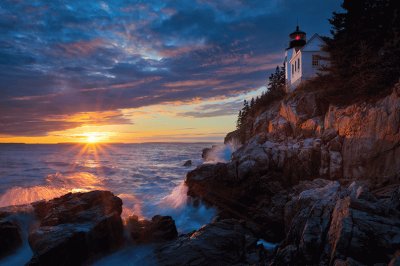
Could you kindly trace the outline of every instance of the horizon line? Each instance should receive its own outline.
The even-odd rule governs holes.
[[[41,142],[35,143],[15,142],[0,142],[0,145],[9,144],[31,145],[50,145],[69,144],[80,144],[84,145],[109,144],[150,144],[155,143],[153,144],[168,143],[186,144],[209,143],[222,143],[224,142],[202,141],[196,141],[192,142],[184,141],[150,141],[148,142],[98,142],[94,143],[80,142],[67,142],[47,143],[39,143]]]

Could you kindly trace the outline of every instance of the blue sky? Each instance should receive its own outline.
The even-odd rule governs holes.
[[[170,117],[196,119],[229,117],[232,121],[243,98],[253,94],[265,85],[267,77],[277,64],[281,64],[289,33],[295,29],[297,19],[301,27],[310,36],[314,33],[329,35],[330,27],[328,21],[332,12],[339,9],[340,1],[283,0],[243,1],[239,0],[151,1],[90,1],[86,0],[54,1],[35,1],[1,0],[0,8],[0,141],[7,141],[15,137],[35,137],[39,140],[64,130],[72,130],[89,126],[122,125],[133,128],[137,120],[144,119],[139,115],[141,109],[157,106],[154,110],[174,108],[175,113],[170,113]],[[216,133],[212,126],[208,132],[200,122],[198,129],[205,135]],[[220,135],[211,140],[221,138],[222,131],[234,128],[234,122],[231,127],[218,128]],[[183,120],[175,125],[177,129],[185,124]]]

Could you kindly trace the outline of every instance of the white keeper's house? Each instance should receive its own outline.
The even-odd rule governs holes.
[[[289,35],[290,39],[289,46],[286,50],[284,63],[285,67],[286,88],[287,92],[291,92],[295,90],[298,85],[303,81],[316,76],[321,67],[328,64],[326,59],[328,56],[328,52],[322,51],[322,47],[325,43],[323,39],[318,34],[314,34],[308,41],[306,38],[306,33],[300,30],[298,25],[295,31]]]

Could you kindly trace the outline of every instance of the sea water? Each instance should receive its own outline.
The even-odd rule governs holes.
[[[43,199],[51,199],[65,194],[69,192],[81,192],[99,189],[104,190],[109,190],[123,200],[123,219],[134,214],[144,219],[148,219],[157,214],[172,216],[176,223],[179,234],[186,233],[199,228],[212,220],[215,215],[215,210],[202,205],[194,207],[188,202],[187,189],[184,183],[186,173],[202,163],[201,150],[212,145],[203,143],[147,143],[145,144],[98,144],[94,145],[76,144],[36,145],[12,144],[0,144],[0,207],[28,203]],[[152,248],[147,246],[135,247],[130,246],[110,256],[99,261],[96,265],[136,265],[135,261],[143,263],[151,257]],[[28,261],[32,253],[25,242],[23,247],[16,253],[0,261],[0,265],[18,265],[24,260]],[[213,161],[223,161],[230,157],[231,148],[227,146],[227,151],[218,150],[223,158],[213,155]],[[186,160],[192,160],[192,166],[188,167],[183,166]],[[21,217],[21,224],[27,219]]]

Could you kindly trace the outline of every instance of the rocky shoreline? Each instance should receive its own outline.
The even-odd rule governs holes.
[[[70,193],[52,200],[35,202],[29,205],[0,208],[0,259],[10,254],[24,243],[21,226],[15,218],[15,213],[26,213],[34,218],[29,228],[28,241],[34,255],[27,265],[87,265],[128,244],[139,245],[145,243],[155,244],[154,256],[161,265],[400,265],[400,85],[396,85],[391,94],[375,101],[355,103],[349,106],[337,106],[325,104],[316,93],[299,92],[271,105],[246,122],[248,126],[247,138],[241,147],[234,152],[227,163],[204,163],[188,173],[185,182],[193,204],[201,202],[218,208],[218,214],[212,222],[191,233],[179,235],[172,217],[155,215],[151,220],[141,220],[136,216],[130,216],[125,226],[121,218],[122,200],[108,191],[95,191],[83,193]],[[204,159],[217,148],[213,147],[203,150]],[[237,136],[237,132],[227,134],[226,142]],[[262,244],[267,242],[277,244],[268,247]]]
[[[220,219],[231,218],[242,219],[256,236],[279,244],[272,254],[261,261],[260,265],[399,265],[400,239],[400,87],[399,83],[387,97],[367,102],[360,102],[347,106],[337,106],[324,103],[315,92],[299,92],[271,105],[262,112],[246,121],[247,138],[241,148],[234,152],[229,163],[203,164],[187,175],[188,194],[192,197],[218,207]],[[226,142],[230,141],[239,133],[233,132],[227,135]]]
[[[122,200],[108,191],[93,191],[82,193],[70,193],[58,198],[47,201],[41,201],[30,204],[0,208],[0,246],[2,252],[0,258],[10,255],[20,247],[24,241],[20,222],[15,216],[22,213],[27,213],[34,218],[29,226],[28,242],[33,254],[32,259],[25,265],[89,265],[119,249],[127,245],[138,245],[152,243],[156,247],[153,255],[158,261],[157,265],[231,265],[239,263],[245,265],[257,263],[266,257],[265,250],[257,242],[258,238],[246,227],[246,222],[233,219],[219,219],[193,232],[179,236],[173,219],[169,216],[156,215],[150,220],[141,220],[136,216],[129,217],[124,225],[121,218],[122,206]]]

